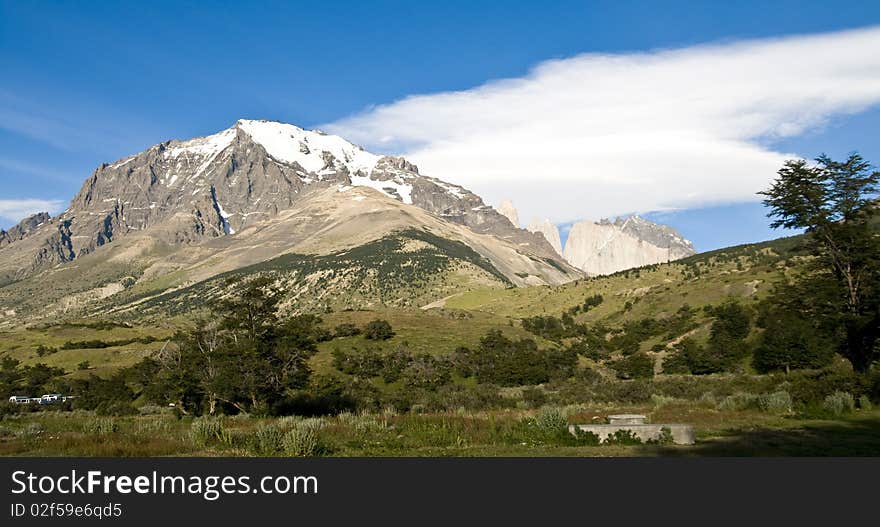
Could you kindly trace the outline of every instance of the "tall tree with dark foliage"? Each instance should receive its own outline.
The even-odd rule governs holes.
[[[877,358],[877,343],[880,336],[880,240],[877,233],[878,207],[876,202],[880,173],[859,155],[854,153],[841,163],[823,155],[812,164],[804,160],[789,160],[778,172],[778,177],[769,189],[759,194],[766,196],[764,204],[770,208],[769,217],[773,218],[772,227],[806,229],[808,248],[814,257],[813,264],[796,286],[811,297],[802,314],[807,317],[818,317],[831,321],[841,334],[839,353],[850,361],[855,371],[866,372]]]

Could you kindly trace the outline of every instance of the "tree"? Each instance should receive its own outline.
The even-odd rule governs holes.
[[[649,378],[654,376],[654,361],[650,356],[643,352],[638,352],[611,363],[611,368],[615,370],[619,378],[624,379]]]
[[[760,321],[764,329],[753,356],[753,365],[757,371],[764,373],[779,370],[788,372],[793,369],[820,368],[829,364],[834,356],[827,337],[797,312],[773,306],[773,310],[764,315]]]
[[[366,339],[373,340],[387,340],[391,338],[395,335],[391,325],[385,320],[377,319],[368,323],[364,330],[364,335]]]
[[[271,281],[259,278],[249,282],[216,306],[214,321],[198,321],[194,329],[175,335],[174,344],[161,352],[154,363],[142,364],[138,373],[156,368],[155,384],[163,389],[152,388],[143,390],[149,395],[166,402],[173,402],[184,411],[217,413],[223,404],[242,412],[266,413],[291,391],[306,386],[311,372],[307,360],[317,351],[316,341],[324,338],[328,331],[319,326],[321,318],[314,315],[297,315],[281,323],[276,312],[281,295],[270,287]]]
[[[833,320],[844,336],[838,346],[839,353],[848,360],[856,371],[866,373],[877,356],[877,345],[880,328],[880,244],[876,230],[877,210],[876,197],[880,180],[880,172],[871,171],[870,164],[854,152],[842,163],[823,155],[817,158],[815,165],[803,160],[789,160],[778,172],[778,177],[769,189],[759,194],[766,196],[764,204],[770,208],[769,217],[776,218],[770,226],[807,230],[807,246],[814,258],[811,266],[801,279],[801,285],[810,291],[813,301],[804,316]]]

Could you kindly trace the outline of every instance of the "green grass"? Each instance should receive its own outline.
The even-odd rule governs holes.
[[[806,455],[813,456],[839,455],[880,456],[880,410],[861,411],[841,420],[809,419],[751,411],[723,411],[698,403],[675,402],[658,407],[651,405],[590,405],[566,409],[568,423],[591,422],[594,417],[623,412],[647,413],[652,422],[688,423],[694,426],[698,436],[696,445],[580,445],[568,434],[543,431],[535,422],[538,411],[510,410],[424,414],[344,414],[335,417],[311,418],[259,418],[243,417],[221,418],[219,435],[198,440],[193,434],[192,418],[177,419],[169,413],[107,418],[80,411],[64,413],[52,411],[9,417],[0,422],[0,456],[235,456],[284,455],[277,445],[268,449],[257,436],[266,436],[265,427],[277,428],[279,436],[296,427],[314,428],[318,437],[320,456],[550,456],[605,457],[630,456]]]
[[[168,325],[159,327],[151,326],[140,326],[126,327],[121,325],[106,329],[98,329],[84,325],[83,320],[73,322],[34,326],[22,329],[0,331],[0,357],[10,357],[18,360],[26,365],[41,363],[62,368],[69,372],[82,373],[77,371],[77,364],[87,360],[93,368],[85,372],[101,375],[111,374],[118,369],[135,363],[145,356],[161,348],[167,338],[173,334],[175,327]],[[125,345],[96,349],[61,349],[66,342],[76,342],[98,340],[109,342],[130,340],[150,336],[155,337],[158,341],[147,344],[133,342]],[[39,345],[58,349],[58,351],[41,357],[36,352]]]

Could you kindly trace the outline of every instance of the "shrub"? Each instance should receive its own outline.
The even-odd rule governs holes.
[[[259,424],[256,429],[253,436],[253,447],[256,452],[260,454],[275,454],[283,449],[284,434],[279,427],[269,424]]]
[[[755,405],[759,396],[751,394],[741,393],[731,395],[727,396],[718,403],[717,407],[719,410],[732,411],[744,410],[745,409]]]
[[[318,455],[321,450],[321,445],[318,433],[314,426],[309,426],[303,422],[299,422],[294,424],[293,428],[285,434],[282,440],[282,449],[285,454],[289,456],[302,457],[309,457]]]
[[[163,418],[150,418],[146,419],[138,420],[136,431],[137,434],[153,437],[163,435],[167,435],[170,431],[171,428],[169,422]]]
[[[42,425],[38,423],[28,423],[26,426],[20,429],[16,432],[16,436],[20,438],[35,437],[43,433],[44,429]]]
[[[859,408],[863,410],[869,411],[874,407],[870,399],[867,395],[862,395],[859,399]]]
[[[543,390],[538,388],[530,387],[523,390],[522,395],[523,400],[530,408],[538,408],[544,405],[547,401],[547,397]]]
[[[672,444],[674,440],[671,429],[667,427],[662,427],[659,434],[656,438],[646,441],[647,444],[652,444],[663,445]]]
[[[841,416],[852,412],[855,407],[855,401],[852,395],[848,392],[837,391],[827,396],[824,400],[823,405],[823,409],[836,416]]]
[[[170,408],[163,406],[151,404],[147,404],[142,406],[137,409],[140,415],[159,415],[168,414],[172,413]]]
[[[347,412],[343,412],[336,417],[339,421],[359,433],[363,433],[371,431],[380,430],[387,428],[387,422],[378,420],[374,416],[362,413],[358,414]]]
[[[349,337],[359,335],[361,332],[360,328],[350,323],[343,323],[335,326],[334,333],[335,337]]]
[[[38,345],[36,349],[36,353],[39,357],[43,357],[47,355],[53,354],[58,352],[58,348],[53,347],[49,347],[42,345]]]
[[[225,434],[224,424],[220,418],[208,416],[202,416],[193,420],[190,427],[190,437],[197,445],[205,445],[209,442],[222,439]]]
[[[568,429],[568,423],[567,419],[559,409],[555,408],[546,408],[536,417],[535,422],[536,426],[541,430],[548,433],[552,433]]]
[[[787,391],[783,390],[762,395],[757,398],[757,402],[758,406],[762,411],[774,413],[790,413],[792,410],[792,399],[790,395]]]
[[[649,401],[653,393],[653,388],[650,382],[643,380],[633,380],[631,381],[608,382],[597,384],[594,390],[594,396],[597,401],[624,403],[643,403]]]
[[[651,394],[651,400],[653,404],[656,408],[660,408],[665,406],[675,401],[675,398],[658,394]]]
[[[641,439],[637,437],[634,433],[629,430],[623,429],[618,429],[615,433],[608,436],[603,443],[607,445],[637,445],[642,444]]]
[[[119,426],[116,420],[108,417],[102,418],[95,418],[85,421],[83,425],[83,432],[87,434],[100,435],[104,435],[114,433],[119,431]]]
[[[575,440],[575,444],[579,446],[598,446],[600,443],[599,436],[595,433],[583,430],[576,426],[573,434]]]
[[[618,377],[622,379],[651,378],[654,374],[654,360],[645,353],[639,352],[614,362],[609,366],[616,371]]]
[[[504,386],[522,386],[546,383],[552,378],[567,378],[573,373],[577,362],[577,354],[571,349],[559,349],[539,350],[535,341],[531,339],[510,340],[498,330],[490,330],[480,341],[478,350],[474,351],[467,348],[458,348],[453,359],[457,372],[464,376],[475,375],[480,383],[489,383]]]
[[[852,372],[838,372],[825,370],[816,372],[798,372],[789,376],[791,383],[789,390],[796,400],[806,403],[822,403],[827,395],[836,392],[846,392],[856,395],[861,395],[869,392],[868,379]]]
[[[422,388],[430,390],[434,390],[443,385],[448,384],[451,380],[451,370],[448,364],[429,355],[422,355],[412,359],[406,367],[401,373],[402,380],[406,386]]]
[[[364,330],[364,335],[366,339],[373,340],[387,340],[393,337],[395,334],[390,323],[385,320],[377,319],[368,323]]]
[[[833,345],[828,338],[800,315],[786,310],[768,313],[761,319],[765,329],[753,354],[753,365],[757,371],[764,373],[775,371],[787,371],[795,369],[820,368],[829,365],[833,359]]]

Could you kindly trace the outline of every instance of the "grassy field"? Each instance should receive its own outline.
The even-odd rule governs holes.
[[[604,365],[583,356],[571,377],[535,386],[518,386],[480,391],[475,378],[453,375],[449,385],[415,398],[410,406],[398,406],[396,396],[408,389],[401,380],[386,383],[381,376],[366,379],[382,396],[370,408],[389,408],[385,413],[345,414],[312,418],[236,416],[207,419],[175,415],[171,409],[143,405],[143,399],[134,402],[140,415],[108,417],[83,410],[24,413],[6,412],[0,424],[0,455],[129,456],[329,455],[334,456],[577,456],[880,455],[880,411],[870,409],[870,396],[876,400],[876,388],[852,384],[852,372],[841,358],[811,380],[809,371],[757,376],[745,361],[738,373],[694,376],[664,374],[660,369],[652,380],[621,381]],[[464,346],[474,349],[490,330],[499,330],[510,339],[533,338],[541,351],[566,345],[527,332],[521,321],[526,317],[572,314],[578,322],[617,331],[628,331],[626,323],[673,316],[685,303],[695,309],[686,335],[700,341],[706,338],[713,316],[702,307],[717,306],[731,297],[750,307],[770,293],[773,284],[797,267],[796,238],[715,251],[679,261],[551,287],[472,289],[451,297],[431,308],[324,309],[322,326],[330,331],[342,323],[362,328],[375,319],[388,320],[395,333],[391,339],[376,341],[357,335],[320,342],[309,363],[316,377],[350,383],[354,378],[333,368],[333,352],[380,348],[385,351],[403,348],[413,355],[445,356]],[[68,377],[108,376],[160,350],[176,331],[191,326],[200,312],[180,316],[122,320],[77,319],[0,330],[0,358],[13,358],[25,365],[40,363],[62,368]],[[548,429],[541,416],[555,411],[570,423],[592,423],[614,413],[643,413],[654,423],[685,423],[695,426],[697,445],[635,444],[594,445],[574,437],[562,428]],[[821,410],[823,398],[843,390],[860,399],[854,411],[838,416]],[[660,356],[684,334],[660,333],[638,340],[641,351]],[[782,393],[789,399],[785,410],[769,411],[761,400]],[[597,294],[603,301],[589,310],[571,310]],[[412,408],[406,414],[390,408]]]
[[[41,412],[10,417],[0,423],[0,456],[450,456],[576,456],[599,457],[624,456],[874,456],[880,454],[880,410],[860,410],[847,417],[812,419],[794,414],[776,414],[757,411],[724,411],[707,404],[668,402],[661,405],[588,405],[558,409],[569,423],[593,422],[595,417],[620,412],[643,412],[654,422],[686,422],[694,425],[698,442],[692,446],[660,444],[579,444],[572,434],[541,425],[541,414],[549,410],[513,410],[424,414],[343,414],[333,417],[312,418],[290,417],[269,419],[241,416],[213,420],[176,417],[165,408],[153,414],[124,417],[99,417],[87,412]]]
[[[697,255],[680,261],[622,272],[612,275],[581,280],[563,285],[499,290],[487,288],[464,293],[448,299],[445,304],[448,308],[492,313],[499,316],[517,319],[539,315],[557,315],[581,303],[588,297],[599,293],[604,299],[602,304],[576,317],[583,322],[605,321],[615,323],[647,317],[661,317],[671,315],[686,303],[695,308],[719,303],[729,297],[751,302],[759,301],[770,292],[772,285],[781,279],[784,273],[790,272],[789,263],[798,256],[791,255],[793,241],[785,239],[763,244],[748,245]]]

